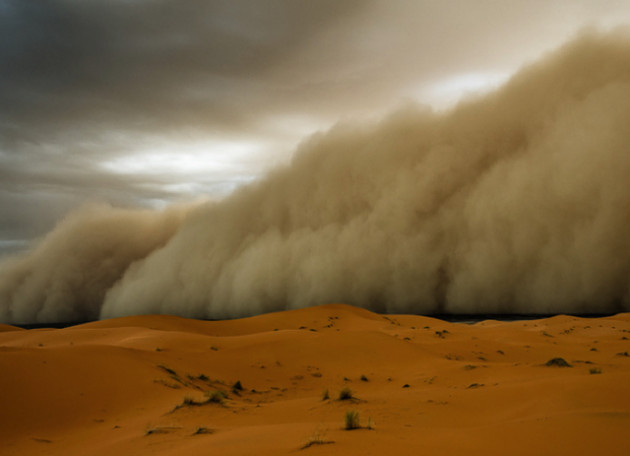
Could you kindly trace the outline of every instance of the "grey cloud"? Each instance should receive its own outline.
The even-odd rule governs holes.
[[[215,199],[256,178],[273,165],[286,162],[301,134],[332,125],[340,118],[369,115],[376,119],[413,95],[414,87],[424,87],[450,75],[479,71],[510,72],[566,38],[584,23],[604,21],[604,25],[630,19],[629,7],[624,2],[591,0],[558,2],[535,0],[505,2],[454,0],[439,2],[428,0],[318,0],[214,1],[118,0],[0,0],[0,240],[12,241],[44,236],[74,208],[93,202],[106,202],[121,207],[150,207],[205,194]],[[130,157],[139,162],[153,150],[169,149],[173,155],[197,153],[184,145],[209,139],[216,140],[215,161],[231,165],[176,173],[165,169],[126,170],[103,166]],[[231,141],[256,144],[249,156],[220,148]],[[0,250],[18,248],[20,243],[4,243]]]
[[[178,176],[165,173],[120,174],[102,167],[103,162],[139,153],[138,149],[167,143],[177,153],[177,142],[210,137],[260,140],[265,111],[273,99],[263,75],[267,68],[282,64],[286,58],[331,21],[349,17],[364,8],[366,1],[291,2],[272,0],[261,2],[239,1],[73,1],[69,0],[35,1],[0,0],[0,186],[5,192],[5,234],[11,237],[29,236],[34,230],[17,222],[27,218],[9,219],[12,205],[18,204],[20,192],[58,201],[56,217],[42,217],[48,221],[60,220],[67,211],[67,202],[106,201],[121,206],[144,205],[156,200],[173,201],[184,196],[176,189],[186,186],[219,197],[263,168],[260,163],[248,163],[235,156],[235,169],[228,174]]]
[[[630,168],[628,121],[630,114],[630,31],[621,30],[608,34],[587,33],[538,62],[523,69],[497,91],[466,101],[444,114],[411,105],[374,124],[341,124],[302,143],[291,164],[219,201],[159,212],[93,208],[71,215],[29,252],[7,259],[0,267],[0,321],[11,322],[103,318],[134,314],[165,313],[207,318],[235,317],[332,302],[345,302],[381,311],[421,313],[444,311],[457,313],[498,312],[537,313],[613,312],[630,309],[630,239],[626,234],[630,221],[627,179]]]
[[[207,1],[174,2],[170,1],[140,2],[113,1],[6,1],[1,20],[6,39],[1,48],[0,97],[3,107],[3,127],[14,136],[30,133],[31,125],[55,130],[67,122],[79,125],[88,122],[112,124],[119,128],[175,128],[179,125],[214,123],[239,123],[247,121],[248,113],[243,109],[232,109],[231,97],[239,98],[239,87],[247,91],[261,71],[274,65],[330,20],[351,13],[363,2]]]

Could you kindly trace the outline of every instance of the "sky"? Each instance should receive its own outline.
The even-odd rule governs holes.
[[[630,2],[609,0],[439,0],[315,0],[208,1],[120,0],[0,0],[0,255],[27,248],[30,241],[46,234],[72,210],[94,201],[124,208],[161,208],[172,203],[203,199],[217,200],[290,160],[298,144],[310,135],[339,123],[378,119],[405,104],[416,103],[446,111],[462,97],[499,86],[524,65],[558,47],[585,27],[605,29],[630,22]]]

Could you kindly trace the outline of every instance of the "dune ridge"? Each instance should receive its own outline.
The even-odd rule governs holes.
[[[452,323],[414,315],[382,315],[346,305],[335,304],[227,321],[199,321],[170,316],[134,316],[95,322],[62,329],[46,329],[0,332],[0,392],[2,411],[0,429],[3,455],[218,454],[222,455],[319,453],[332,454],[384,454],[559,455],[590,454],[626,455],[630,449],[627,430],[630,419],[630,395],[626,386],[630,378],[630,313],[598,318],[580,318],[563,315],[539,320],[504,322],[488,320],[474,324]],[[344,416],[347,410],[359,411],[361,430],[344,431]],[[225,391],[227,398],[207,403],[208,392]],[[550,359],[562,357],[571,367],[545,366]],[[340,390],[350,387],[355,399],[337,400]],[[243,389],[233,388],[238,380]]]

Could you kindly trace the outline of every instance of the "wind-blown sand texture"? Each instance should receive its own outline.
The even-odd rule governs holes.
[[[1,455],[121,455],[128,454],[237,455],[322,454],[523,455],[630,454],[630,314],[590,319],[561,316],[540,320],[507,322],[487,321],[475,324],[451,323],[419,316],[381,315],[344,305],[328,305],[237,320],[209,322],[166,316],[140,316],[101,321],[63,329],[21,330],[4,325],[0,327]],[[359,411],[361,430],[344,431],[344,418],[347,410]],[[204,392],[219,390],[228,393],[223,403],[208,402]],[[546,366],[548,360],[561,357],[573,367]],[[355,399],[337,400],[343,387],[350,387]],[[244,389],[231,391],[238,380]],[[327,388],[330,399],[321,398]]]

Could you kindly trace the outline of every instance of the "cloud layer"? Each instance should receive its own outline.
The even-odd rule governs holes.
[[[279,163],[286,164],[300,138],[347,118],[379,118],[409,98],[441,108],[455,101],[467,90],[504,80],[523,64],[567,39],[586,23],[606,28],[630,21],[630,5],[619,0],[513,0],[505,3],[492,0],[387,0],[250,1],[246,0],[134,0],[0,0],[0,256],[50,231],[67,212],[86,203],[105,202],[117,207],[158,207],[203,195],[218,199]]]
[[[630,192],[626,181],[630,171],[630,37],[626,29],[607,34],[587,33],[540,61],[525,68],[496,92],[461,103],[456,109],[443,114],[410,105],[375,124],[341,124],[302,143],[290,166],[276,171],[222,201],[157,212],[88,207],[68,218],[29,252],[3,262],[0,272],[0,321],[13,322],[87,319],[146,313],[166,313],[205,318],[235,317],[331,302],[345,302],[381,311],[421,313],[532,312],[611,312],[630,309]]]

